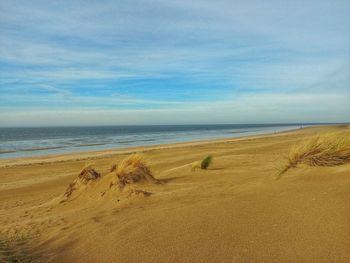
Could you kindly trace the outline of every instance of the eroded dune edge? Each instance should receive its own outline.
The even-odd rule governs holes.
[[[334,139],[324,139],[332,149],[326,149],[310,145],[300,146],[302,142],[313,140],[318,134],[338,134],[346,138],[350,130],[349,126],[333,126],[307,128],[283,133],[245,138],[90,153],[0,161],[0,261],[21,260],[20,262],[350,262],[350,167],[347,144],[333,144]],[[194,164],[209,155],[213,156],[213,161],[207,169],[193,169]],[[335,152],[341,154],[334,158],[328,155]],[[305,151],[311,147],[315,152]]]

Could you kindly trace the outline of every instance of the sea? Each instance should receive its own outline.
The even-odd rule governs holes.
[[[60,154],[64,153],[121,148],[136,146],[146,146],[173,143],[237,137],[278,132],[280,132],[318,124],[220,124],[218,125],[171,125],[115,126],[73,127],[52,127],[0,128],[0,159],[21,157],[38,156],[52,154]]]

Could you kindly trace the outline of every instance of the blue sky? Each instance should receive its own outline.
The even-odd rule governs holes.
[[[234,1],[183,1],[140,0],[134,1],[33,1],[1,0],[0,8],[0,126],[139,124],[224,123],[350,122],[350,1],[346,0]]]

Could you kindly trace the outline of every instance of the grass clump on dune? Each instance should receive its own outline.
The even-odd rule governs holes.
[[[92,164],[87,164],[89,165],[85,165],[81,171],[80,171],[77,179],[73,182],[69,184],[64,194],[65,197],[70,197],[73,193],[75,191],[79,188],[80,185],[87,185],[90,181],[94,181],[100,178],[101,176],[101,174],[95,170],[92,166]]]
[[[291,168],[296,167],[300,164],[306,164],[312,166],[331,166],[340,165],[350,161],[350,132],[334,132],[332,133],[322,134],[311,138],[296,145],[291,148],[287,157],[287,164],[281,172],[281,174],[285,172]]]
[[[139,154],[132,154],[121,161],[120,163],[112,165],[109,173],[103,176],[90,165],[85,166],[79,173],[77,178],[70,184],[66,190],[60,203],[67,201],[70,197],[71,199],[74,192],[75,196],[88,190],[89,196],[93,196],[97,192],[99,196],[104,196],[106,192],[110,190],[114,186],[118,186],[120,191],[127,185],[142,183],[158,183],[162,182],[154,178],[150,169],[144,157]],[[140,189],[131,189],[128,197],[135,196],[141,196],[139,195],[147,196],[151,195],[151,193]]]
[[[201,165],[201,169],[207,169],[212,162],[213,157],[209,155],[210,156],[208,156],[202,160]]]
[[[9,242],[5,240],[1,239],[0,240],[0,262],[3,263],[12,263],[16,262],[21,263],[32,263],[41,262],[38,257],[35,257],[31,255],[26,251],[23,250],[17,246],[16,247],[16,242],[12,241]]]
[[[88,164],[90,165],[86,165],[80,172],[78,178],[80,178],[83,182],[87,183],[86,182],[95,180],[101,177],[101,174],[96,171],[92,166],[92,164]]]
[[[117,164],[114,170],[119,180],[119,185],[122,186],[139,182],[151,182],[155,183],[157,181],[153,176],[149,167],[143,156],[139,154],[132,154],[124,159],[118,166]]]

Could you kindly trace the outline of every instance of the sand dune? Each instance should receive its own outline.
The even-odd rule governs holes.
[[[347,126],[309,128],[276,134],[244,138],[99,152],[0,161],[0,260],[17,256],[25,260],[45,262],[350,262],[350,163],[328,167],[300,165],[285,172],[282,176],[277,176],[285,161],[283,157],[292,145],[320,132],[350,130]],[[149,165],[153,180],[140,180],[120,186],[121,178],[111,166],[121,161],[132,152],[141,152]],[[190,165],[210,154],[215,158],[208,170],[197,169],[193,172]],[[90,161],[96,174],[90,170],[80,170]]]

